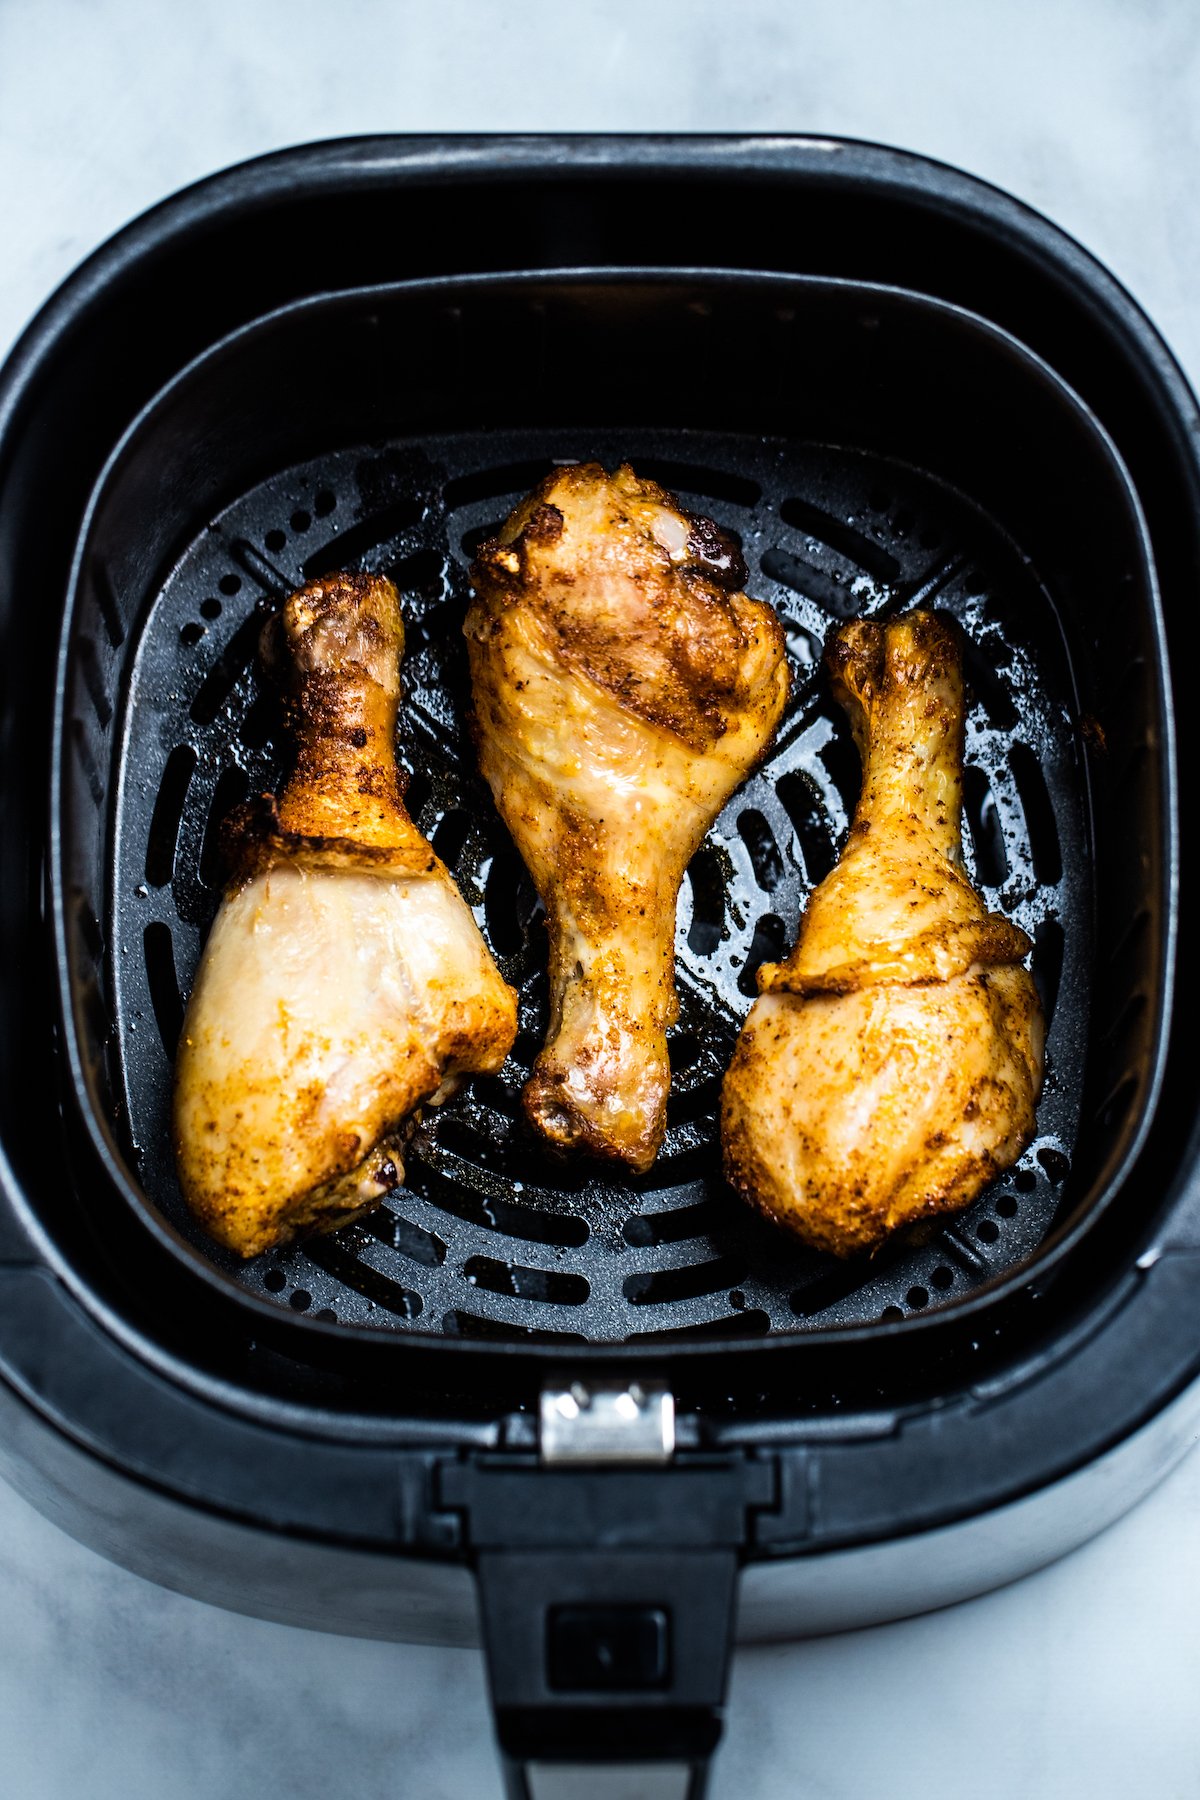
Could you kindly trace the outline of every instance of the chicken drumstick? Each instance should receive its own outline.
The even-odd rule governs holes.
[[[739,592],[746,573],[735,543],[708,519],[688,517],[666,491],[623,466],[610,476],[596,463],[557,469],[515,510],[496,539],[482,546],[472,573],[477,597],[466,619],[481,767],[548,911],[551,1017],[548,1039],[524,1093],[525,1111],[536,1129],[558,1146],[577,1146],[645,1171],[662,1143],[669,1078],[665,1030],[675,1020],[674,942],[677,893],[688,862],[722,806],[762,754],[777,724],[789,688],[782,633],[771,609]]]
[[[854,620],[834,631],[825,652],[835,691],[849,715],[864,770],[862,791],[842,859],[810,898],[795,947],[784,962],[760,969],[760,997],[751,1009],[723,1086],[722,1130],[727,1178],[745,1197],[813,1245],[843,1255],[875,1246],[898,1225],[965,1206],[1031,1139],[1042,1071],[1044,1024],[1032,977],[1022,964],[1032,945],[1024,933],[1002,916],[987,913],[963,866],[960,824],[964,713],[960,650],[956,629],[929,612],[916,611],[889,624]]]
[[[224,831],[234,875],[205,948],[185,1019],[176,1070],[173,1128],[184,1195],[213,1237],[249,1257],[304,1230],[335,1228],[370,1210],[402,1178],[401,1145],[416,1107],[448,1097],[465,1073],[497,1071],[516,1034],[515,994],[503,981],[454,882],[405,811],[393,755],[403,631],[396,590],[380,576],[332,575],[291,596],[267,643],[283,683],[297,762],[281,794],[238,808]]]

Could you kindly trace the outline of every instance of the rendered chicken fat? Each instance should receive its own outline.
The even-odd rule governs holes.
[[[722,1089],[722,1134],[727,1178],[749,1201],[817,1247],[845,1255],[877,1245],[889,1232],[913,1220],[966,1206],[989,1180],[1016,1160],[1032,1135],[1042,1072],[1044,1024],[1032,977],[1022,963],[1032,944],[1010,920],[987,912],[963,867],[960,827],[964,713],[957,629],[919,610],[889,624],[855,621],[834,631],[826,651],[834,687],[848,713],[864,766],[862,792],[841,861],[811,896],[791,956],[759,971],[760,996],[750,1011]]]
[[[480,765],[547,910],[551,1012],[547,1041],[524,1093],[525,1112],[536,1129],[559,1147],[578,1147],[645,1171],[662,1143],[669,1078],[665,1031],[675,1021],[674,940],[677,895],[686,866],[721,807],[766,750],[785,703],[789,684],[781,629],[769,607],[739,592],[745,573],[735,542],[710,520],[690,517],[667,492],[624,466],[611,475],[595,463],[557,469],[515,510],[497,539],[481,547],[472,575],[477,597],[466,618]]]
[[[210,934],[189,1002],[176,1069],[174,1129],[184,1196],[214,1237],[248,1257],[306,1230],[334,1228],[371,1209],[402,1178],[402,1143],[417,1107],[446,1097],[466,1072],[498,1070],[515,1035],[515,1004],[450,876],[403,809],[393,749],[403,635],[395,589],[377,577],[332,576],[292,596],[271,634],[266,648],[286,688],[285,706],[296,747],[295,769],[277,802],[269,796],[234,813],[225,831],[235,877]]]

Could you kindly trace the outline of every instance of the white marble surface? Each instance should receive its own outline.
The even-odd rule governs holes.
[[[379,129],[805,129],[889,140],[959,163],[1043,207],[1106,259],[1155,315],[1195,381],[1200,378],[1200,9],[1195,0],[749,0],[580,0],[499,5],[462,0],[158,0],[0,0],[0,354],[53,285],[113,229],[171,189],[227,163],[292,141]],[[729,1730],[716,1784],[716,1800],[860,1800],[886,1792],[894,1800],[1064,1800],[1195,1800],[1200,1793],[1200,1459],[1192,1457],[1153,1498],[1092,1546],[1019,1586],[943,1614],[841,1639],[738,1655]],[[298,1800],[381,1800],[401,1792],[436,1800],[498,1797],[477,1656],[328,1639],[223,1614],[143,1583],[79,1548],[0,1487],[0,1792],[6,1800],[247,1800],[275,1790]]]

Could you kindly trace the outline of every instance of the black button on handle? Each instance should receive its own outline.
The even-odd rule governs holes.
[[[551,1607],[547,1614],[546,1670],[548,1687],[557,1692],[586,1692],[643,1691],[667,1687],[670,1677],[670,1615],[663,1606],[618,1606],[572,1605]]]

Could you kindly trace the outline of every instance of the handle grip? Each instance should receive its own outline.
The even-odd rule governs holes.
[[[494,1551],[478,1558],[484,1641],[496,1724],[510,1800],[704,1800],[710,1758],[720,1737],[732,1634],[737,1558],[732,1548],[671,1550]]]

